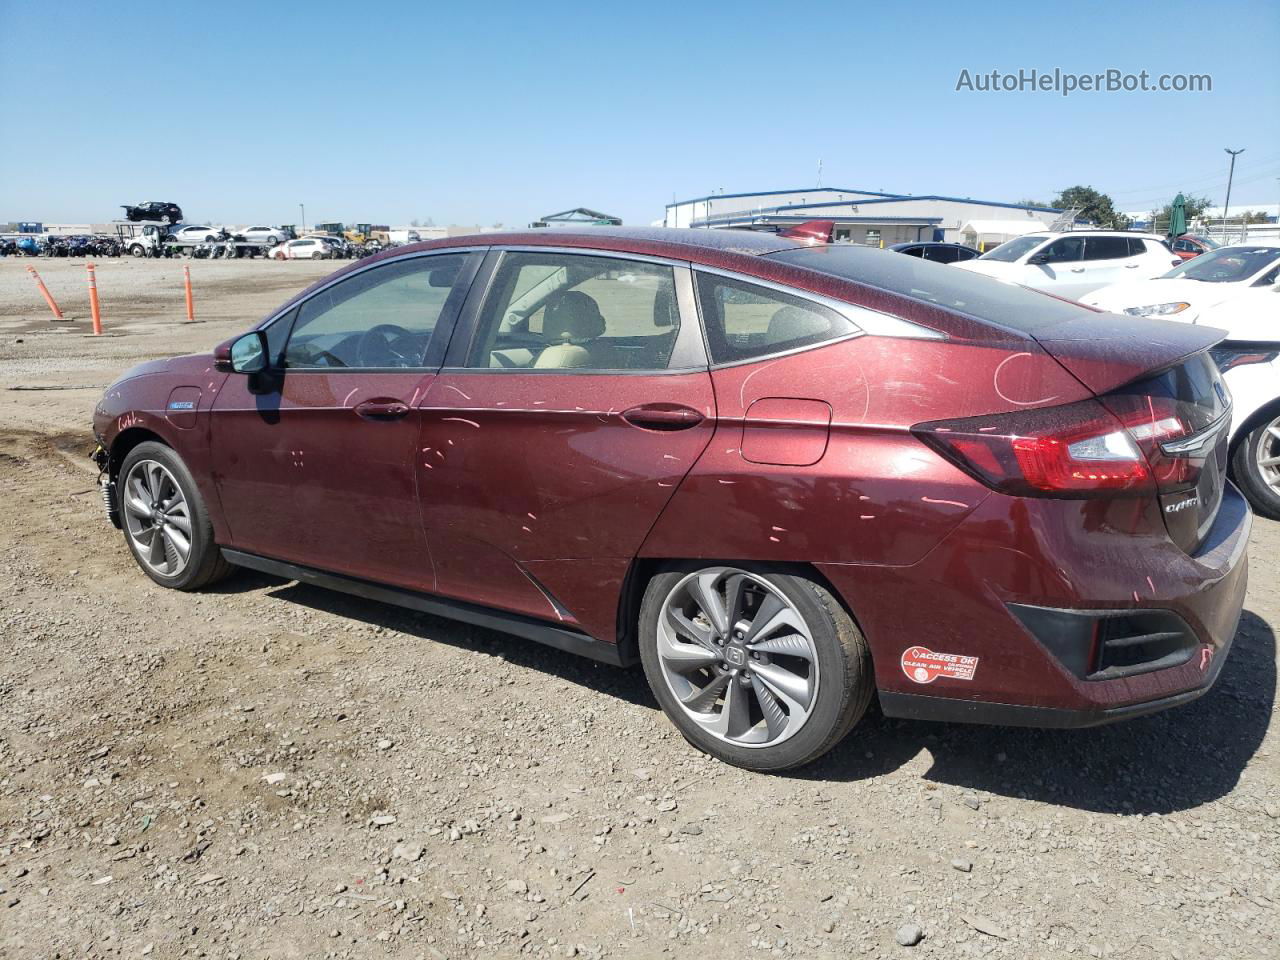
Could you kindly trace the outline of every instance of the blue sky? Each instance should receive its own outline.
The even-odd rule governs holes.
[[[546,213],[582,204],[647,224],[675,197],[813,185],[820,157],[825,185],[1003,200],[1050,199],[1058,189],[1081,182],[1111,193],[1120,209],[1146,209],[1184,189],[1222,201],[1229,148],[1247,148],[1237,163],[1232,205],[1280,202],[1280,11],[1273,2],[1017,3],[539,3],[263,2],[109,3],[0,1],[0,220],[103,221],[118,214],[118,204],[150,199],[177,200],[193,220],[294,223],[303,201],[309,223],[320,219],[519,225]],[[1212,93],[956,93],[960,72],[1040,70],[1211,73]]]

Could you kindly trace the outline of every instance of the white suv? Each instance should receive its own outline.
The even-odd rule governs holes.
[[[1077,299],[1095,289],[1124,280],[1149,279],[1163,274],[1182,262],[1159,237],[1151,234],[1105,231],[1076,231],[1064,233],[1035,233],[1013,239],[975,259],[954,264],[956,268],[980,273],[1071,299]]]

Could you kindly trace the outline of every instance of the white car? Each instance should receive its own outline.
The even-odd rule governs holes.
[[[1076,231],[1064,233],[1035,233],[1012,239],[975,259],[953,264],[957,268],[983,274],[1069,299],[1078,299],[1096,289],[1127,279],[1146,279],[1159,276],[1181,262],[1160,237],[1150,234],[1110,231]]]
[[[207,225],[185,225],[170,231],[169,236],[175,240],[185,243],[218,242],[220,238],[220,229]]]
[[[1235,297],[1248,288],[1274,285],[1280,273],[1280,244],[1272,241],[1221,247],[1186,261],[1158,278],[1137,282],[1115,284],[1083,298],[1082,303],[1108,311],[1139,316],[1151,316],[1193,322],[1201,312]]]
[[[1231,472],[1256,513],[1280,521],[1280,284],[1246,290],[1201,312],[1197,323],[1225,330],[1228,337],[1211,351],[1232,396]]]
[[[246,241],[271,246],[282,243],[288,239],[284,231],[268,226],[250,226],[236,232],[238,236],[242,236]]]
[[[328,259],[332,257],[331,247],[319,238],[313,237],[304,237],[279,244],[270,251],[269,256],[277,260],[296,259]]]

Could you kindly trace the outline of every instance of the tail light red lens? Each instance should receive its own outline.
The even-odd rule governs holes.
[[[950,461],[994,489],[1011,495],[1076,498],[1105,495],[1150,493],[1155,489],[1155,478],[1146,456],[1124,422],[1093,399],[1073,404],[990,416],[920,424],[912,428],[916,436]]]

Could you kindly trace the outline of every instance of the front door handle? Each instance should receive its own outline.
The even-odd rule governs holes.
[[[687,429],[696,426],[706,418],[697,410],[683,405],[670,403],[652,403],[629,408],[621,414],[622,418],[630,424],[642,429],[661,431],[674,431]]]
[[[395,420],[404,417],[409,411],[409,406],[399,400],[392,398],[375,398],[358,403],[354,409],[358,416],[370,420]]]
[[[1125,265],[1125,269],[1136,269],[1141,265],[1139,264],[1136,263],[1132,264]]]
[[[1076,273],[1083,273],[1085,270],[1085,268],[1073,268],[1072,267],[1071,272]]]

